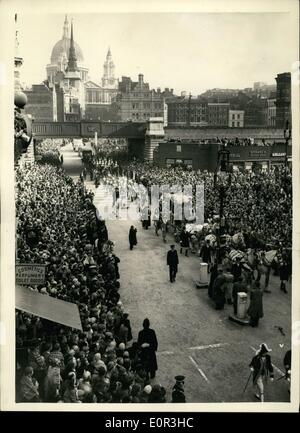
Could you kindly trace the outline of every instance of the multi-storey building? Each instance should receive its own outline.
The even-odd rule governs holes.
[[[116,98],[119,111],[119,116],[121,121],[125,121],[144,122],[150,119],[150,117],[159,117],[164,119],[165,110],[164,103],[165,105],[164,94],[159,90],[150,89],[149,83],[145,83],[143,74],[139,74],[138,78],[138,82],[134,82],[128,77],[123,77],[119,85],[119,93]]]
[[[180,125],[201,126],[207,126],[207,105],[206,101],[202,98],[198,97],[199,98],[188,97],[182,96],[184,97],[177,97],[167,100],[168,112],[168,124],[180,126]]]
[[[229,116],[229,112],[230,104],[228,103],[208,103],[208,124],[211,126],[228,126]]]
[[[272,127],[276,126],[276,98],[269,98],[267,101],[267,125],[268,127]]]
[[[33,85],[31,89],[23,90],[27,97],[27,104],[25,108],[25,112],[32,115],[34,120],[43,121],[64,121],[64,95],[63,90],[58,84],[49,86],[49,83],[45,81],[44,83],[37,85]]]
[[[291,73],[282,73],[277,75],[276,80],[277,84],[276,105],[276,126],[281,128],[285,128],[287,120],[291,124]]]
[[[267,125],[268,108],[267,103],[267,98],[261,98],[257,96],[250,99],[245,106],[244,123],[244,127],[266,127]]]
[[[229,110],[229,119],[228,126],[231,127],[240,128],[244,127],[244,111],[242,110]]]

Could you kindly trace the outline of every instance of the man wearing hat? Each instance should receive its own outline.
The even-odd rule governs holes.
[[[171,283],[175,282],[176,276],[178,269],[179,259],[178,261],[178,256],[177,252],[175,248],[175,245],[171,245],[170,248],[172,248],[168,251],[167,256],[167,264],[169,267],[169,271],[170,281]]]
[[[269,354],[272,351],[268,347],[266,343],[262,343],[259,350],[256,353],[251,362],[249,366],[253,374],[253,385],[257,387],[258,391],[254,396],[262,402],[264,402],[264,380],[266,384],[269,374],[272,382],[274,377],[272,362],[271,364],[271,358]]]
[[[185,403],[186,401],[184,393],[184,383],[185,377],[181,375],[179,375],[175,377],[176,382],[172,390],[172,403]]]

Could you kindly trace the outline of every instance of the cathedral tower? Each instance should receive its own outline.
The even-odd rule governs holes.
[[[115,68],[114,61],[113,63],[111,52],[109,47],[107,54],[106,59],[103,66],[104,71],[102,79],[102,87],[106,89],[116,89],[118,86],[118,81],[115,77],[114,72],[115,74]]]

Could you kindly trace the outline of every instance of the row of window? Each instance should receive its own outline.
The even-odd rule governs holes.
[[[153,104],[147,103],[132,103],[132,108],[133,110],[146,109],[151,109],[151,108],[159,110],[163,108],[162,104],[158,103]],[[152,104],[152,108],[151,106]]]
[[[163,113],[162,112],[158,112],[152,113],[147,112],[145,113],[132,113],[131,115],[133,120],[138,119],[147,119],[151,117],[163,117]]]
[[[180,159],[170,158],[166,158],[166,167],[169,168],[178,165],[183,165],[187,167],[188,168],[192,168],[193,164],[191,159]]]
[[[139,92],[141,93],[133,93],[133,97],[136,98],[149,98],[151,97],[151,93],[143,93]]]
[[[179,105],[175,106],[169,105],[169,109],[172,110],[203,110],[207,110],[207,107],[205,106],[197,106]]]
[[[170,113],[177,115],[187,115],[188,113],[195,114],[206,114],[206,111],[204,110],[176,110],[175,112],[171,111]]]
[[[171,121],[175,121],[179,122],[181,121],[185,122],[189,119],[188,118],[187,116],[180,116],[172,117],[174,116],[169,116],[169,120]],[[204,117],[196,116],[198,117],[190,116],[190,121],[193,122],[199,122],[203,121],[204,122],[206,121],[206,117]]]

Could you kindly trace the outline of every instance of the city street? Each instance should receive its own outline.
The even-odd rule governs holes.
[[[115,243],[115,253],[120,259],[120,293],[125,311],[129,313],[135,341],[145,316],[149,318],[151,326],[156,332],[158,340],[158,371],[154,382],[161,383],[167,390],[167,397],[169,401],[175,375],[185,375],[185,391],[187,402],[250,402],[255,400],[251,382],[243,395],[243,390],[250,372],[248,365],[260,344],[264,341],[272,349],[271,356],[274,367],[275,381],[268,384],[265,397],[265,402],[289,402],[288,385],[285,380],[276,381],[283,373],[283,356],[290,347],[291,309],[290,283],[287,287],[289,294],[285,294],[279,290],[280,281],[278,277],[271,276],[270,285],[271,293],[265,293],[263,298],[264,308],[264,317],[257,328],[242,326],[228,320],[228,316],[233,310],[232,306],[226,305],[224,311],[216,311],[207,293],[207,289],[197,289],[195,283],[199,278],[199,257],[185,257],[179,254],[179,269],[175,285],[169,282],[168,269],[166,262],[166,255],[170,244],[175,241],[169,234],[166,245],[155,233],[154,227],[144,230],[141,224],[127,220],[106,221],[110,239]],[[63,150],[65,170],[72,176],[78,176],[81,168],[80,159],[68,144]],[[92,182],[87,181],[85,185],[95,193],[95,206],[101,206],[105,200],[101,186],[96,190]],[[138,245],[131,251],[129,250],[128,233],[131,224],[136,224]],[[277,327],[283,327],[285,337],[281,334]]]

